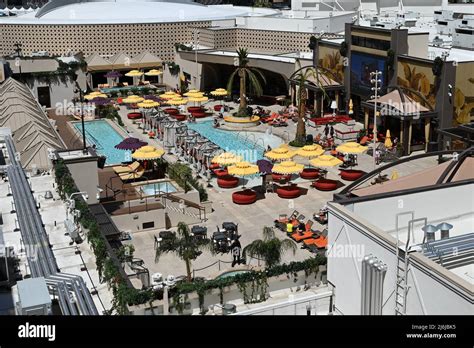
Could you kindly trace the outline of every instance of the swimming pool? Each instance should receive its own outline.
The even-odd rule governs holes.
[[[145,194],[145,195],[149,196],[154,195],[161,193],[171,193],[176,192],[178,191],[176,187],[170,182],[168,181],[164,181],[166,182],[160,182],[152,183],[144,185],[140,185],[136,188]]]
[[[233,271],[225,272],[216,277],[215,279],[220,279],[225,278],[232,277],[236,275],[246,273],[250,271],[244,270],[235,270],[237,271]]]
[[[89,146],[95,145],[97,153],[107,157],[106,164],[108,165],[121,163],[130,159],[130,152],[121,150],[115,149],[115,145],[121,142],[124,138],[121,134],[116,131],[106,120],[94,120],[92,121],[85,121],[86,142],[87,142]],[[82,135],[82,127],[81,122],[72,122],[73,127]]]
[[[283,143],[282,139],[274,135],[265,133],[242,131],[228,131],[216,128],[213,127],[213,121],[209,120],[193,123],[189,123],[188,128],[196,131],[226,151],[233,152],[244,157],[244,160],[251,162],[255,162],[258,160],[263,159],[263,154],[268,146],[275,148],[279,146]]]

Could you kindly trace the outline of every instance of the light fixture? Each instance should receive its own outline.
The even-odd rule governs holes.
[[[331,103],[331,109],[333,109],[333,116],[336,116],[337,103],[334,99]]]

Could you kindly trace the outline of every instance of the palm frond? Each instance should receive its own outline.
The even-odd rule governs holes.
[[[236,69],[230,76],[227,85],[227,91],[230,95],[232,92],[232,88],[235,77],[238,74],[239,70],[240,69]]]
[[[248,78],[250,88],[252,88],[254,92],[257,96],[259,96],[263,94],[263,89],[261,84],[256,75],[250,69],[246,69],[246,71]]]

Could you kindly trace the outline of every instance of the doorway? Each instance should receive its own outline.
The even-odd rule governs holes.
[[[51,107],[50,88],[49,86],[44,86],[42,87],[37,87],[37,89],[38,101],[41,106],[46,106],[44,107],[49,108]]]

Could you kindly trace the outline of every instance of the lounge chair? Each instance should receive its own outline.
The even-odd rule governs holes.
[[[122,181],[133,180],[137,179],[143,176],[145,169],[141,167],[140,166],[137,170],[129,173],[119,174],[119,176]]]
[[[121,174],[125,174],[130,173],[136,171],[140,167],[140,163],[138,162],[134,162],[129,165],[121,166],[117,166],[113,167],[114,172],[119,175]]]
[[[318,235],[313,238],[309,238],[303,241],[306,247],[313,245],[317,246],[319,248],[325,248],[327,245],[327,229],[326,229],[321,232],[316,234]]]
[[[297,242],[303,241],[310,238],[314,237],[315,233],[311,228],[313,224],[313,221],[309,219],[305,226],[305,232],[301,234],[298,232],[292,234],[291,237],[293,239]]]

